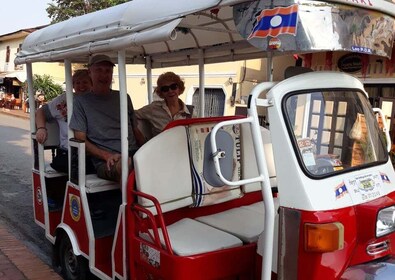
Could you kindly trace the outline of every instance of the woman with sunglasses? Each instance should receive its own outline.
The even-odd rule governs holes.
[[[148,131],[150,135],[145,135],[146,141],[163,131],[167,124],[173,120],[191,118],[192,114],[183,101],[178,97],[184,92],[185,88],[184,83],[178,75],[172,72],[165,72],[158,77],[157,84],[155,91],[162,100],[160,101],[155,101],[150,104],[145,106],[140,109],[135,111],[138,121],[144,122],[149,126]]]

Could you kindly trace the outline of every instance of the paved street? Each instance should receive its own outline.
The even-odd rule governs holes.
[[[36,256],[47,265],[51,265],[51,246],[44,235],[44,230],[34,223],[32,203],[31,182],[31,176],[32,156],[31,156],[29,120],[25,118],[19,118],[0,112],[0,144],[1,142],[0,154],[0,228],[7,228],[13,238],[22,243],[27,249],[33,253],[32,256]],[[4,262],[4,255],[0,255],[0,264]],[[0,270],[0,279],[9,279],[7,278],[2,278]],[[29,260],[24,258],[25,261]]]

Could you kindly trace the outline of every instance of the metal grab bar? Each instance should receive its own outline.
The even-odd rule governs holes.
[[[382,120],[383,126],[383,131],[385,134],[387,147],[387,151],[390,152],[391,150],[391,139],[389,134],[389,130],[386,123],[386,119],[381,109],[379,108],[373,108],[373,112],[374,112],[379,114]]]
[[[248,117],[240,120],[233,120],[221,122],[213,127],[210,138],[214,163],[217,174],[224,183],[230,185],[238,185],[256,182],[260,182],[263,196],[265,211],[265,219],[264,230],[261,236],[263,237],[265,246],[262,259],[262,270],[261,279],[270,280],[271,278],[271,273],[273,253],[273,248],[272,246],[274,238],[274,226],[275,212],[269,177],[268,169],[265,158],[265,152],[264,152],[257,110],[257,106],[263,106],[267,107],[271,106],[270,100],[258,98],[261,93],[268,90],[274,86],[275,82],[265,82],[257,85],[252,91],[249,97],[248,108]],[[216,135],[218,130],[225,125],[238,124],[242,124],[243,123],[250,123],[251,127],[252,137],[254,149],[256,153],[256,157],[258,169],[258,177],[231,182],[225,179],[221,171],[219,162],[220,158],[226,156],[223,151],[219,151],[216,144]]]

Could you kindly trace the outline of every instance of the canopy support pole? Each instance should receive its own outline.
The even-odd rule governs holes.
[[[153,95],[152,78],[152,63],[151,58],[152,57],[148,56],[146,58],[146,68],[147,74],[146,72],[147,80],[147,86],[148,100],[148,104],[151,104],[153,101]]]
[[[120,99],[120,109],[121,131],[121,140],[122,162],[122,178],[121,182],[122,190],[122,201],[125,203],[127,199],[126,196],[126,187],[127,179],[129,171],[128,164],[128,156],[129,158],[128,149],[128,108],[127,93],[126,70],[126,64],[125,60],[126,58],[126,54],[125,50],[119,50],[118,53],[118,71],[119,77]]]
[[[126,224],[124,211],[127,203],[127,181],[129,173],[129,144],[128,146],[129,125],[128,125],[130,121],[128,117],[128,103],[126,63],[126,52],[123,48],[123,50],[118,51],[118,71],[119,77],[120,99],[120,110],[121,132],[121,140],[122,162],[122,175],[121,180],[122,200],[122,204],[119,210],[123,213],[121,217],[123,226],[122,227],[122,248],[123,276],[127,275],[126,274],[126,249],[125,245],[126,235]]]
[[[65,68],[65,73],[66,93],[66,98],[68,114],[69,117],[67,119],[68,125],[70,124],[70,120],[73,113],[73,92],[72,71],[72,67],[71,62],[68,58],[64,60]],[[72,129],[68,128],[68,137],[69,139],[75,137]]]
[[[199,117],[205,117],[205,79],[204,74],[205,76],[204,59],[204,51],[201,49],[199,49],[199,105],[200,103]]]
[[[29,103],[29,107],[30,113],[29,111],[30,117],[30,129],[31,133],[35,133],[36,132],[35,119],[35,113],[36,109],[35,102],[35,94],[33,86],[33,79],[32,64],[30,63],[26,63],[27,78],[28,88]]]

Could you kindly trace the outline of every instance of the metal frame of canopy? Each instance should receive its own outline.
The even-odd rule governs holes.
[[[235,24],[233,6],[241,3],[252,2],[259,3],[259,1],[247,0],[205,0],[192,2],[173,0],[160,1],[154,0],[134,0],[114,7],[81,16],[48,26],[29,35],[25,40],[22,47],[15,60],[16,64],[51,61],[62,61],[66,59],[72,62],[87,62],[89,55],[96,53],[108,53],[115,61],[114,51],[125,50],[125,62],[129,64],[145,64],[147,69],[147,85],[149,102],[153,100],[151,69],[154,68],[187,65],[199,65],[200,82],[199,87],[204,92],[204,64],[268,57],[268,80],[271,80],[271,57],[277,53],[264,51],[253,46],[244,38],[240,35]],[[357,1],[335,0],[327,3],[338,3],[356,6],[383,12],[395,17],[394,4],[384,0]],[[200,116],[204,116],[204,94],[200,94]]]

